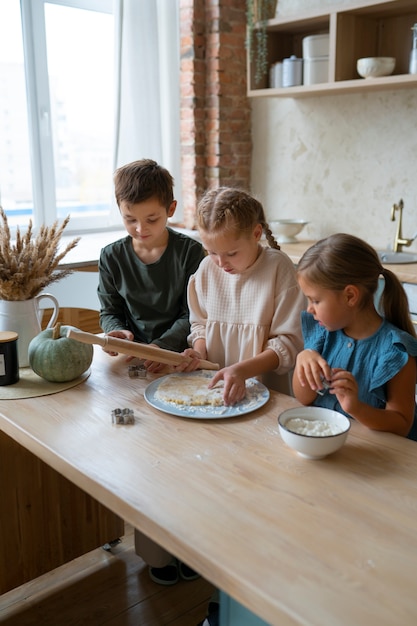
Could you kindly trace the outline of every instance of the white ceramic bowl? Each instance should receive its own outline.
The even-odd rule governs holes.
[[[361,58],[357,60],[357,73],[364,78],[370,78],[391,75],[395,67],[396,59],[392,57],[369,57],[365,58]]]
[[[269,222],[270,227],[273,233],[277,238],[279,243],[287,243],[296,242],[296,235],[299,234],[304,227],[308,222],[301,219],[282,219],[278,220],[274,220]]]
[[[350,427],[350,419],[338,412],[326,408],[306,406],[285,410],[278,418],[279,431],[284,442],[301,456],[310,459],[321,459],[335,452],[345,443]],[[313,428],[317,432],[317,428],[326,428],[323,422],[336,430],[338,434],[310,434]],[[295,428],[299,429],[300,423],[291,421],[295,419],[301,419],[306,435],[299,432],[295,432],[290,428]]]

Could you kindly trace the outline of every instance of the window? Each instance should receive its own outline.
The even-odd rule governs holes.
[[[19,1],[15,0],[0,3],[0,135],[2,139],[0,146],[0,202],[8,214],[12,216],[11,208],[13,212],[12,221],[17,221],[33,205],[28,126],[27,120],[25,79],[24,70]]]
[[[178,3],[172,0],[29,0],[0,0],[0,182],[0,202],[8,216],[10,225],[25,226],[31,218],[35,226],[71,215],[68,231],[99,230],[122,225],[114,199],[112,176],[115,168],[130,160],[145,157],[154,158],[170,170],[176,181],[176,198],[181,194],[179,175],[179,42]],[[146,75],[141,76],[146,44]]]
[[[1,202],[9,217],[9,222],[23,224],[32,218],[35,224],[48,223],[71,214],[71,229],[106,226],[112,223],[113,126],[114,116],[114,23],[111,0],[21,0],[21,12],[18,0],[7,0],[0,4],[0,21],[2,25],[0,59],[1,91],[1,131],[8,141],[1,147],[0,176]],[[119,217],[114,211],[114,222]]]

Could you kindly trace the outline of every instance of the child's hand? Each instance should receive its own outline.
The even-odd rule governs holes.
[[[224,380],[224,385],[223,400],[225,405],[228,406],[233,405],[242,400],[246,394],[246,390],[245,379],[239,375],[234,366],[230,366],[217,371],[208,387],[210,389],[214,387],[220,380]]]
[[[204,358],[199,352],[191,348],[188,348],[180,354],[183,356],[187,357],[192,360],[189,362],[185,361],[179,365],[175,366],[175,370],[181,372],[190,372],[194,371],[198,369],[200,364],[200,360]]]
[[[114,337],[122,339],[126,339],[130,341],[134,340],[134,336],[132,332],[128,330],[114,330],[107,333],[106,334],[110,337]],[[118,352],[110,350],[103,346],[103,350],[111,356],[117,356]],[[126,360],[126,361],[130,361],[134,358],[133,356],[129,356]]]
[[[145,360],[143,364],[147,371],[151,373],[158,373],[163,370],[166,366],[165,364],[153,361],[147,360]],[[135,357],[128,357],[127,361],[131,359]]]
[[[323,389],[323,380],[331,381],[332,377],[332,370],[326,360],[317,352],[311,349],[307,349],[300,352],[297,356],[295,370],[297,376],[301,387],[305,387],[308,385],[313,391],[319,391]]]
[[[354,415],[358,407],[359,402],[358,393],[358,385],[354,376],[349,372],[345,370],[335,368],[332,373],[330,393],[336,396],[343,410],[350,415]]]
[[[166,366],[165,364],[155,361],[154,361],[147,359],[149,360],[145,360],[143,364],[147,371],[151,373],[158,373],[163,370]],[[159,346],[151,343],[152,344],[146,344],[150,347],[154,347],[159,348]],[[129,361],[131,358],[133,357],[129,357]]]

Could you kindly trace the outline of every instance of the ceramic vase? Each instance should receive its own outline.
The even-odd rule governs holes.
[[[19,301],[12,301],[0,300],[0,331],[14,331],[18,333],[18,351],[19,367],[29,367],[28,350],[29,344],[34,337],[41,332],[42,309],[40,307],[41,300],[48,299],[52,302],[53,308],[51,317],[48,322],[47,328],[53,327],[57,319],[59,311],[59,305],[57,299],[52,294],[42,293],[32,299]]]

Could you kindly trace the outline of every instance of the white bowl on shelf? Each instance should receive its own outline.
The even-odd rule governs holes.
[[[367,57],[365,58],[361,58],[357,60],[357,71],[360,76],[364,78],[372,78],[390,75],[394,71],[396,59],[392,57]]]
[[[309,222],[301,219],[281,219],[279,220],[271,220],[269,223],[271,229],[273,233],[276,237],[279,243],[293,243],[297,241],[295,237],[299,234],[306,224]]]
[[[310,406],[302,406],[297,408],[289,409],[279,415],[278,422],[280,435],[286,444],[297,452],[299,456],[309,459],[321,459],[335,452],[342,447],[346,440],[350,427],[350,420],[341,413],[326,408]]]

